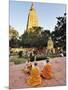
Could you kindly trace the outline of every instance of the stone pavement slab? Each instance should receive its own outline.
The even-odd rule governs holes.
[[[66,58],[64,57],[57,57],[59,58],[50,59],[50,62],[52,66],[53,73],[54,75],[52,79],[50,80],[43,79],[42,83],[43,84],[36,87],[44,87],[57,86],[61,86],[66,85]],[[9,67],[9,88],[12,89],[16,89],[27,88],[31,88],[31,87],[27,85],[26,80],[28,76],[28,75],[23,73],[22,70],[22,69],[24,65],[25,64],[13,65],[15,64],[10,64]],[[45,61],[37,61],[38,63],[38,67],[39,65],[40,71],[41,71],[44,65]]]

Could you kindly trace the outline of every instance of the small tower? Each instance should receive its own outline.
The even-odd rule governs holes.
[[[51,37],[49,37],[47,45],[47,53],[55,53],[54,44]]]

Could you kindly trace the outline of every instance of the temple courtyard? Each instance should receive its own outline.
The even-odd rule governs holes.
[[[42,84],[38,86],[35,87],[45,87],[58,86],[62,86],[66,85],[66,57],[58,57],[56,58],[50,59],[50,62],[52,66],[53,74],[53,78],[50,80],[42,79]],[[9,68],[9,88],[12,89],[16,89],[27,88],[31,88],[31,86],[28,86],[26,82],[27,79],[29,75],[24,73],[22,70],[25,64],[20,64],[16,65],[10,62],[9,65],[10,63]],[[38,65],[40,69],[40,72],[42,70],[43,66],[43,65],[45,62],[45,60],[41,60],[43,61],[37,61]]]

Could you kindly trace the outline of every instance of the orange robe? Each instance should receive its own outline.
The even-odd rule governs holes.
[[[46,64],[43,69],[41,73],[41,76],[45,78],[46,79],[51,79],[52,77],[52,72],[51,65],[50,64]]]
[[[26,64],[26,65],[23,70],[25,73],[29,73],[30,74],[32,68],[32,64],[30,63]]]
[[[41,79],[40,72],[39,74],[39,69],[37,67],[33,67],[31,71],[31,73],[27,81],[27,84],[31,86],[35,86],[40,85],[42,80]]]

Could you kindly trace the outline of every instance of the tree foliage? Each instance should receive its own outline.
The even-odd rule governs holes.
[[[28,32],[30,33],[26,32],[20,37],[21,39],[21,46],[26,47],[41,47],[39,48],[44,47],[45,47],[47,43],[48,38],[50,34],[50,31],[48,30],[43,30],[43,28],[41,27],[33,27],[32,30],[33,31],[35,32]]]
[[[55,47],[60,47],[64,49],[65,51],[66,49],[66,14],[65,12],[64,16],[60,17],[61,16],[57,17],[57,24],[55,25],[55,29],[52,33],[52,38],[54,39]]]
[[[9,36],[10,40],[12,38],[18,38],[19,36],[19,34],[17,30],[14,29],[16,28],[9,26]]]
[[[9,46],[13,48],[19,47],[19,39],[18,41],[19,34],[17,30],[14,29],[16,28],[9,26]]]

